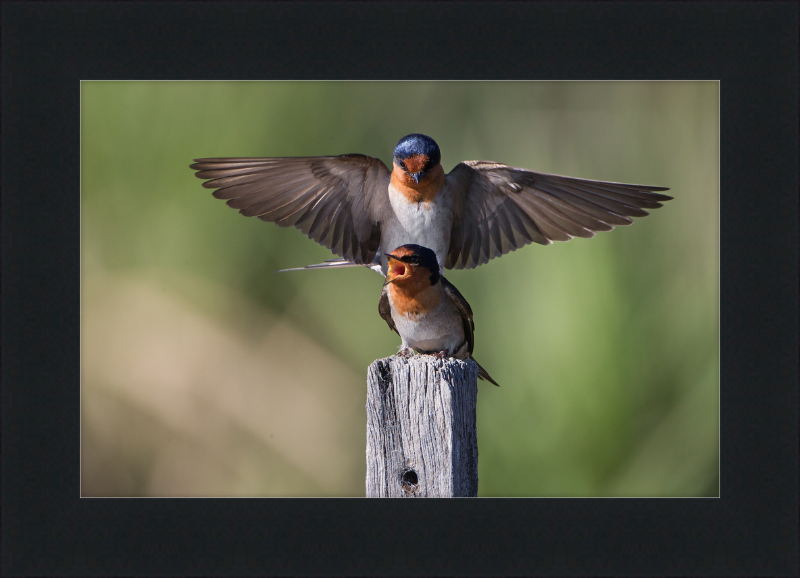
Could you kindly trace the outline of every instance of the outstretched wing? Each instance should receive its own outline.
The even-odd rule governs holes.
[[[359,264],[371,264],[380,244],[379,219],[389,205],[388,190],[390,171],[381,160],[362,155],[350,154],[338,156],[279,158],[213,158],[197,159],[191,166],[199,179],[210,179],[202,186],[214,189],[213,197],[227,200],[227,204],[246,216],[256,216],[262,220],[275,223],[282,227],[294,226],[314,240],[340,256]]]
[[[653,192],[669,190],[663,187],[595,181],[536,172],[488,161],[465,161],[456,166],[447,176],[447,185],[456,192],[455,221],[445,267],[451,269],[472,268],[533,242],[545,245],[578,237],[591,238],[598,231],[608,231],[619,225],[630,225],[632,218],[649,215],[644,209],[655,209],[673,197]]]
[[[388,294],[388,288],[384,285],[380,298],[378,307],[380,316],[384,319],[390,328],[390,329],[399,334],[391,314],[391,307]]]
[[[442,282],[445,294],[456,306],[462,318],[464,332],[468,345],[468,351],[471,356],[474,348],[474,328],[473,313],[468,303],[458,289],[443,277],[440,277],[440,282]]]

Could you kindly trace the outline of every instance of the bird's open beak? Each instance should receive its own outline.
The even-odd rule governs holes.
[[[390,254],[391,255],[387,255],[388,267],[386,278],[386,284],[391,283],[399,277],[405,275],[406,271],[406,265]]]

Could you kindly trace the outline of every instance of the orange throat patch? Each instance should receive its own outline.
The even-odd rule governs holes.
[[[439,286],[431,286],[427,277],[423,275],[416,275],[400,279],[389,285],[388,291],[393,306],[397,313],[407,317],[415,317],[430,311],[437,307],[441,299],[441,291]]]
[[[443,186],[445,181],[445,174],[441,165],[437,165],[424,176],[419,183],[416,183],[412,177],[395,163],[391,176],[391,183],[395,190],[406,198],[411,203],[429,202],[433,201]],[[408,167],[408,161],[406,163]]]

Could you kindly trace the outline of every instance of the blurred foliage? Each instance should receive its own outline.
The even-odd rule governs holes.
[[[297,156],[363,153],[390,163],[394,145],[403,135],[421,131],[439,142],[446,172],[463,159],[492,160],[540,171],[584,178],[667,186],[675,199],[629,227],[546,247],[531,245],[476,269],[447,274],[473,306],[477,330],[475,355],[502,387],[480,384],[478,403],[480,496],[718,496],[719,224],[719,87],[717,82],[83,82],[82,87],[82,486],[84,495],[364,495],[367,365],[396,351],[399,341],[376,312],[382,278],[367,269],[273,273],[278,269],[319,262],[333,256],[298,231],[243,217],[212,197],[188,167],[194,158],[220,156]]]

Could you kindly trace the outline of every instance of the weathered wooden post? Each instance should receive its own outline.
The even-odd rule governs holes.
[[[374,361],[368,371],[367,404],[367,466],[366,497],[476,497],[478,488],[478,457],[476,424],[477,366],[474,362],[455,359],[440,359],[426,355],[418,355],[408,359],[394,356]]]

